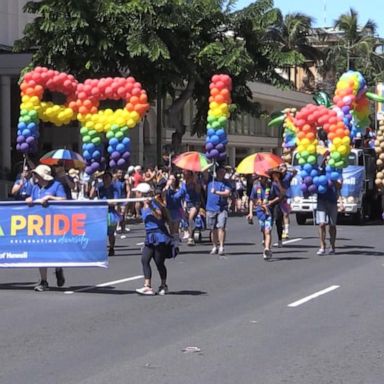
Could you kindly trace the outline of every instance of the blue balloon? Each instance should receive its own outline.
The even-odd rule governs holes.
[[[311,172],[312,168],[313,168],[311,164],[304,164],[303,169],[309,174]]]
[[[90,151],[85,151],[83,152],[83,156],[86,160],[90,160],[92,157],[92,155],[88,152]]]
[[[212,139],[210,140],[212,144],[216,145],[217,144],[220,142],[220,138],[216,135],[214,135],[210,138]]]
[[[313,184],[317,185],[316,186],[320,184],[319,179],[319,177],[317,176],[315,177],[313,177]]]
[[[319,175],[319,171],[316,169],[312,169],[310,173],[310,176],[313,178]]]
[[[325,185],[327,184],[327,177],[325,175],[321,175],[320,177],[319,175],[318,181],[319,179],[319,184],[324,186]]]
[[[31,130],[35,129],[36,128],[36,124],[33,122],[32,122],[28,124],[27,128]]]
[[[327,190],[327,186],[323,185],[319,185],[318,188],[318,193],[322,194],[326,193]]]
[[[25,129],[22,131],[22,135],[25,137],[27,137],[31,135],[31,133],[29,129]]]
[[[216,135],[215,134],[215,130],[213,129],[208,129],[207,131],[207,135],[210,136]]]
[[[107,150],[110,155],[113,151],[114,153],[114,148],[113,147],[109,145],[107,149]]]
[[[100,159],[101,157],[101,152],[97,150],[95,150],[92,155],[92,158],[96,160]]]
[[[124,153],[126,149],[124,144],[120,143],[118,145],[117,143],[116,150],[116,151],[120,153]]]
[[[302,179],[303,177],[303,179],[308,176],[308,174],[305,170],[301,170],[299,174]]]
[[[330,177],[332,181],[335,181],[341,179],[341,174],[340,176],[339,172],[334,171],[333,173],[332,171]]]
[[[126,137],[124,137],[122,141],[123,144],[128,145],[130,144],[130,138]]]
[[[225,131],[223,130],[225,129],[218,129],[216,132],[216,134],[220,137],[226,135]]]
[[[21,131],[22,130],[27,128],[27,126],[24,122],[20,122],[19,124],[18,122],[18,127]]]
[[[109,144],[112,146],[117,146],[119,144],[119,140],[116,138],[114,137],[109,140]]]

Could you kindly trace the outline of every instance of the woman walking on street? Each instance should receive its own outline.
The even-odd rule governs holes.
[[[156,293],[152,286],[152,270],[150,264],[151,260],[154,260],[161,279],[161,283],[157,293],[164,296],[168,291],[167,280],[167,270],[165,266],[165,260],[172,257],[174,249],[172,239],[166,226],[167,213],[164,204],[158,199],[149,199],[144,201],[141,213],[144,223],[146,234],[141,260],[143,269],[144,279],[144,287],[135,290],[139,295],[147,295],[154,296]],[[150,186],[146,183],[142,183],[137,186],[137,190],[144,195],[148,194],[151,190]]]

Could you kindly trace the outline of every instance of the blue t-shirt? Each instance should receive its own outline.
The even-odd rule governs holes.
[[[145,228],[145,230],[163,230],[165,227],[165,222],[164,218],[160,218],[160,219],[155,216],[153,212],[150,208],[141,208],[141,213]],[[159,204],[154,201],[152,201],[152,205],[155,209],[159,209]]]
[[[118,191],[119,193],[119,198],[125,198],[126,196],[126,190],[125,185],[126,187],[125,181],[117,180],[116,179],[113,183]]]
[[[105,187],[103,183],[100,183],[97,188],[98,194],[99,199],[104,199],[102,200],[111,199],[116,199],[120,198],[120,194],[119,191],[116,186],[112,183],[109,187]]]
[[[216,181],[210,180],[207,186],[207,199],[206,210],[212,212],[220,212],[228,209],[228,197],[220,196],[216,194],[212,194],[211,191],[213,189],[220,192],[229,191],[231,192],[232,188],[231,184],[225,180],[221,181],[215,180]]]
[[[338,199],[338,196],[336,187],[333,183],[331,187],[329,184],[325,193],[318,193],[317,196],[317,200],[320,201],[327,201],[336,204]]]
[[[287,171],[284,175],[281,180],[281,183],[283,187],[286,191],[285,195],[288,197],[291,197],[291,192],[290,188],[291,182],[294,176],[293,173]]]
[[[173,190],[169,189],[167,190],[166,191],[166,205],[168,210],[171,211],[179,211],[182,207],[182,199],[179,193]]]
[[[34,185],[32,189],[31,194],[32,200],[37,200],[49,195],[66,198],[66,194],[63,186],[60,182],[53,180],[47,186],[43,187],[37,184]]]
[[[26,179],[28,180],[24,180],[24,183],[15,196],[15,199],[18,200],[25,200],[26,198],[31,196],[32,190],[34,185],[31,179]],[[14,186],[22,184],[23,180],[19,178],[15,181]]]

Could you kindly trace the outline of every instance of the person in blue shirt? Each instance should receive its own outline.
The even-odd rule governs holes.
[[[195,227],[195,219],[198,214],[201,205],[202,195],[202,183],[199,179],[197,174],[190,171],[183,171],[184,178],[184,182],[183,180],[178,196],[185,200],[186,209],[188,217],[188,239],[187,244],[191,246],[195,245],[193,234]]]
[[[271,236],[273,224],[273,208],[275,204],[277,204],[280,199],[280,192],[270,181],[267,174],[258,174],[258,179],[254,184],[250,196],[248,220],[252,221],[253,219],[254,211],[258,219],[261,231],[263,235],[263,241],[264,247],[263,256],[264,260],[268,260],[272,257],[271,244]]]
[[[166,224],[167,220],[167,212],[164,203],[161,199],[161,194],[159,190],[156,194],[155,199],[149,199],[144,201],[141,213],[144,223],[146,235],[141,259],[144,277],[144,287],[135,290],[137,293],[143,295],[155,295],[156,293],[152,287],[152,272],[150,264],[151,260],[154,260],[161,279],[161,284],[157,293],[164,296],[168,291],[167,280],[167,270],[165,266],[165,260],[174,256],[175,247],[173,245],[173,240],[169,232]],[[148,194],[151,190],[150,186],[146,183],[142,183],[135,188],[143,194]]]
[[[129,187],[127,182],[125,179],[123,171],[119,169],[113,174],[113,183],[116,187],[119,192],[119,198],[127,198],[129,191]],[[121,219],[117,228],[118,233],[120,230],[122,234],[126,233],[126,221],[125,219],[127,211],[128,203],[127,202],[123,203],[120,203],[116,208],[121,218]],[[124,236],[121,238],[125,238]]]
[[[170,174],[167,182],[164,189],[165,198],[166,202],[166,206],[169,213],[169,223],[170,233],[176,242],[180,242],[179,230],[180,226],[180,220],[184,217],[184,213],[182,203],[182,199],[179,194],[177,194],[179,186],[179,181],[174,174]]]
[[[338,209],[338,204],[339,194],[342,184],[342,180],[335,180],[328,184],[326,192],[317,194],[316,222],[319,226],[320,246],[319,250],[317,251],[317,255],[324,255],[326,252],[326,228],[329,224],[330,248],[327,254],[335,254],[336,228]]]
[[[26,200],[29,196],[30,198],[33,186],[32,174],[28,167],[23,167],[23,171],[22,172],[15,182],[11,190],[11,195],[15,197],[15,200]]]
[[[232,188],[231,184],[224,179],[226,171],[225,167],[219,166],[216,170],[216,179],[210,179],[207,185],[207,197],[206,210],[207,228],[211,230],[211,235],[213,247],[210,254],[217,254],[224,255],[224,247],[226,230],[226,226],[228,215],[228,198],[230,197]]]
[[[34,178],[34,185],[31,191],[31,196],[26,199],[26,202],[30,202],[41,203],[44,207],[50,201],[66,200],[66,194],[62,184],[53,178],[50,167],[46,165],[39,165],[32,171]],[[39,268],[40,276],[40,281],[38,285],[34,287],[34,290],[38,292],[42,292],[49,289],[47,278],[47,268]],[[60,287],[64,285],[65,281],[63,270],[62,268],[56,268],[55,272],[58,286]]]
[[[97,197],[98,199],[103,200],[112,199],[116,199],[120,198],[120,193],[116,185],[112,182],[113,176],[111,172],[107,170],[103,173],[102,178],[102,182],[97,184],[97,185],[91,192],[91,198]],[[115,232],[118,224],[120,220],[120,216],[115,208],[115,204],[110,204],[108,208],[108,217],[107,221],[108,223],[107,233],[109,241],[109,256],[115,256],[115,251],[114,247],[115,245]]]

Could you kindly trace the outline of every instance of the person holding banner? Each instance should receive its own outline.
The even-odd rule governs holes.
[[[23,166],[23,168],[22,172],[19,177],[15,182],[11,190],[11,195],[15,196],[15,200],[26,200],[26,198],[30,197],[33,186],[32,178],[32,174],[28,167],[27,166]]]
[[[165,206],[159,197],[162,195],[160,190],[155,193],[158,198],[145,200],[141,212],[144,223],[146,234],[141,260],[143,268],[144,280],[144,287],[135,290],[139,295],[148,295],[152,296],[156,294],[151,284],[152,274],[150,263],[153,258],[160,276],[161,284],[157,293],[164,296],[168,291],[167,280],[167,270],[165,266],[165,260],[176,255],[173,240],[166,226],[167,216],[167,212]],[[150,185],[146,183],[141,183],[134,189],[145,195],[151,191]]]
[[[51,173],[51,168],[46,165],[38,165],[32,172],[35,184],[34,185],[31,192],[31,196],[26,199],[26,202],[33,203],[39,203],[45,206],[51,201],[66,200],[66,194],[63,185],[54,179]],[[42,292],[49,289],[47,278],[47,268],[39,268],[40,276],[40,281],[38,285],[34,287],[34,290],[38,292]],[[64,285],[65,281],[64,273],[62,268],[56,268],[55,272],[57,281],[57,286],[61,287]]]
[[[117,187],[113,182],[113,176],[111,171],[105,171],[102,176],[102,183],[99,183],[96,188],[91,191],[91,198],[94,198],[96,195],[100,200],[111,199],[120,199],[120,192]],[[116,210],[114,205],[109,205],[108,210],[108,227],[107,231],[109,243],[109,256],[114,256],[115,254],[114,245],[115,247],[115,234],[117,226],[120,220],[120,216]]]

